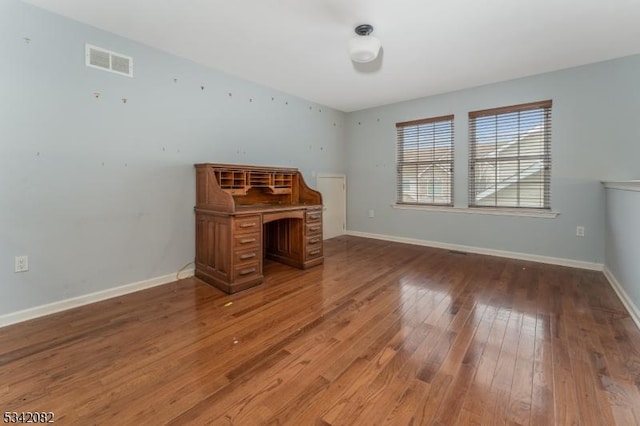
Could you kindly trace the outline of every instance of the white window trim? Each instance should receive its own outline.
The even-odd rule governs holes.
[[[560,215],[560,212],[548,211],[543,211],[532,209],[517,208],[517,209],[481,207],[458,207],[436,206],[401,204],[394,203],[390,206],[395,209],[427,211],[444,212],[452,213],[473,214],[508,216],[533,217],[540,218],[555,218]]]

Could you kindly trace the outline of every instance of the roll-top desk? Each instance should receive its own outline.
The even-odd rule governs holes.
[[[269,259],[303,269],[323,263],[322,223],[322,195],[306,185],[300,172],[296,168],[265,167],[207,163],[196,165],[196,245],[195,276],[228,293],[234,293],[260,284],[263,280],[263,258]]]

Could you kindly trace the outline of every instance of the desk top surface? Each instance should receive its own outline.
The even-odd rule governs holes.
[[[222,213],[232,215],[245,214],[252,214],[269,213],[299,210],[314,209],[318,209],[322,207],[322,205],[296,204],[262,204],[240,205],[236,204],[234,213]],[[209,211],[205,208],[196,208],[197,211]]]

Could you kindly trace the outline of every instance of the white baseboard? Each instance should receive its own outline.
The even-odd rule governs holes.
[[[354,231],[347,231],[347,235],[378,239],[383,240],[431,247],[494,256],[542,263],[558,265],[590,270],[603,271],[603,264],[560,258],[529,254],[517,252],[489,249],[485,248],[417,239]]]
[[[628,295],[623,287],[613,274],[609,268],[605,264],[603,271],[605,276],[621,301],[629,313],[631,318],[640,330],[640,310],[634,303]]]
[[[116,287],[47,304],[4,315],[0,315],[0,327],[6,326],[62,311],[131,293],[172,282],[178,279],[176,273],[166,275],[157,277]],[[194,268],[179,271],[180,278],[186,278],[194,275]]]

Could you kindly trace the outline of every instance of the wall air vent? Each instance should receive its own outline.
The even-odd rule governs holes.
[[[88,44],[85,44],[85,62],[86,66],[103,70],[131,77],[133,77],[133,61],[131,57],[114,52]]]

